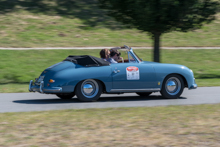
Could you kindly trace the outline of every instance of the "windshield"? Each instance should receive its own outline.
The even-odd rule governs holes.
[[[139,60],[140,61],[142,61],[141,57],[140,59],[139,56],[134,52],[133,52],[135,55]]]
[[[124,47],[115,47],[110,49],[110,52],[113,54],[110,56],[114,57],[115,61],[116,59],[118,63],[124,63],[131,62],[136,63],[134,62],[138,63],[142,61],[142,59],[137,56],[138,55],[134,53],[132,49],[132,48],[129,47],[125,45]],[[117,57],[116,57],[113,55],[117,55]]]
[[[132,63],[137,62],[135,58],[136,55],[134,55],[133,51],[130,51],[126,49],[119,49],[120,53],[120,57],[124,58],[123,59],[122,63],[123,61],[124,63],[129,62],[134,62]],[[137,58],[140,60],[138,57]]]
[[[120,54],[121,53],[120,57],[122,57],[124,59],[128,59],[128,51],[126,50],[119,50]]]

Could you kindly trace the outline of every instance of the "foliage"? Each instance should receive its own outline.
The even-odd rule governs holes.
[[[122,22],[127,25],[137,28],[140,30],[148,32],[153,35],[157,33],[161,33],[161,34],[176,30],[177,31],[181,31],[185,32],[194,29],[200,28],[204,22],[211,22],[215,17],[216,11],[218,7],[218,2],[211,0],[99,0],[101,8],[108,9],[108,15],[112,16],[118,21]]]
[[[134,27],[138,29],[149,33],[153,37],[154,41],[154,61],[159,62],[159,44],[161,34],[166,33],[172,31],[182,31],[184,32],[200,28],[204,23],[208,23],[214,20],[216,12],[218,8],[219,4],[217,1],[209,0],[99,0],[100,3],[100,7],[108,10],[108,15],[114,17],[118,21],[123,23],[131,27]]]
[[[27,11],[32,12],[30,13],[42,14],[52,16],[61,16],[67,18],[77,18],[83,21],[83,24],[88,26],[89,27],[94,27],[98,25],[101,23],[106,25],[111,26],[111,22],[107,20],[110,18],[106,15],[104,10],[98,9],[97,2],[97,0],[79,0],[81,1],[75,0],[0,0],[0,14],[6,15],[7,14],[12,12]]]
[[[97,7],[97,0],[79,0],[81,1],[73,0],[61,0],[63,1],[55,0],[0,0],[0,47],[61,47],[84,46],[115,46],[127,44],[131,46],[152,46],[152,41],[150,37],[137,29],[125,29],[125,26],[117,22],[112,18],[106,15],[106,11]],[[204,26],[200,29],[195,31],[186,33],[178,32],[167,33],[161,36],[163,42],[163,46],[220,46],[220,42],[218,40],[220,35],[219,28],[220,16],[218,13],[217,17],[218,19],[212,23]]]
[[[20,11],[2,15],[0,15],[1,24],[0,27],[0,47],[18,47],[16,48],[25,47],[54,47],[93,46],[118,46],[126,44],[130,46],[145,46],[152,47],[152,40],[150,36],[143,33],[136,29],[126,29],[121,25],[117,24],[116,22],[106,18],[103,23],[101,22],[97,22],[97,26],[91,28],[90,25],[85,25],[84,21],[80,19],[76,18],[70,18],[62,17],[57,15],[51,16],[40,14],[35,14],[25,11]],[[162,46],[220,46],[220,40],[219,42],[220,34],[219,27],[220,19],[220,13],[219,13],[216,20],[209,24],[204,25],[201,29],[194,31],[185,33],[176,31],[165,34],[161,36]],[[112,25],[106,25],[107,21],[112,22]],[[88,7],[89,11],[93,11],[93,7]],[[76,9],[83,9],[84,5]],[[83,16],[86,17],[89,19],[89,16]],[[84,15],[90,15],[89,13]]]

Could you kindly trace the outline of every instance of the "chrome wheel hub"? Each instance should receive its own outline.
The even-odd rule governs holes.
[[[178,92],[179,94],[179,92],[181,88],[181,83],[179,79],[175,77],[173,77],[169,78],[166,82],[166,86],[165,84],[167,93],[169,93],[171,95],[176,95]]]
[[[83,95],[87,98],[92,98],[96,96],[99,90],[99,88],[98,84],[95,80],[89,79],[87,80],[86,80],[82,83],[81,87],[81,91]]]
[[[89,84],[85,84],[83,87],[83,89],[84,93],[88,95],[92,93],[94,89],[93,90],[93,85]]]
[[[173,81],[169,81],[167,84],[167,90],[171,92],[175,90],[177,86],[175,82]]]

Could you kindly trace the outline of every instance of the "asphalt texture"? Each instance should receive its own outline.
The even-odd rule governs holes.
[[[55,95],[51,95],[36,93],[0,93],[0,113],[9,112],[18,112],[39,111],[56,110],[71,109],[75,109],[98,108],[104,108],[127,107],[152,107],[157,106],[180,105],[188,105],[209,104],[213,104],[220,103],[220,87],[200,87],[194,90],[189,90],[185,88],[183,93],[180,98],[176,99],[165,99],[161,97],[160,93],[154,93],[148,97],[141,97],[134,93],[129,93],[117,95],[118,94],[102,94],[100,99],[95,102],[81,102],[75,97],[70,100],[64,100],[60,99]]]

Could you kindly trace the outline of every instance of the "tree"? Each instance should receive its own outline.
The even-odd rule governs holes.
[[[173,31],[178,31],[185,32],[201,28],[204,23],[209,23],[215,19],[215,15],[219,5],[219,2],[212,0],[98,0],[100,8],[107,9],[108,11],[108,15],[114,17],[117,21],[121,22],[129,27],[137,28],[138,29],[149,33],[154,41],[154,62],[160,62],[160,38],[162,34]]]

